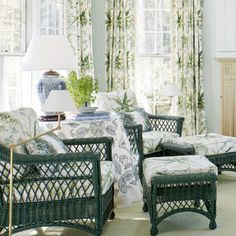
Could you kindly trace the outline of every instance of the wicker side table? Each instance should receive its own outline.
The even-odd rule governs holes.
[[[151,177],[150,181],[147,181],[147,177],[144,170],[143,183],[143,198],[144,204],[143,208],[144,212],[149,211],[151,227],[150,234],[154,236],[158,234],[158,224],[171,215],[182,212],[195,212],[203,215],[210,220],[209,228],[214,230],[217,226],[215,221],[216,217],[216,187],[217,175],[214,173],[209,171],[205,173],[177,174],[179,175],[158,175]],[[165,165],[168,170],[168,163],[164,162]],[[212,166],[213,164],[206,159]],[[161,173],[157,170],[159,174]]]

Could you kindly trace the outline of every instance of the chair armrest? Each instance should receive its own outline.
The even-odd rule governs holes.
[[[151,114],[147,114],[150,120],[153,130],[164,131],[173,132],[178,133],[181,137],[182,133],[182,129],[184,120],[184,117],[176,116],[155,115]]]
[[[143,142],[142,129],[142,125],[138,124],[139,125],[133,124],[125,124],[124,127],[126,131],[131,147],[132,152],[133,154],[137,154],[139,157],[138,166],[139,176],[141,180],[142,178],[142,168],[140,168],[140,166],[144,158],[143,149]]]
[[[100,137],[96,138],[89,138],[71,139],[67,139],[63,140],[64,144],[69,148],[69,152],[72,153],[91,152],[96,152],[100,154],[100,160],[107,160],[112,161],[112,148],[113,138],[109,137]]]
[[[93,196],[98,200],[101,196],[100,158],[98,153],[85,152],[87,153],[70,153],[50,155],[34,155],[14,154],[13,178],[14,192],[14,202],[18,203],[31,202],[59,201],[67,198],[74,199]],[[7,205],[7,199],[9,199],[9,182],[8,178],[10,170],[9,169],[9,149],[5,148],[3,151],[2,147],[0,152],[1,158],[1,176],[0,180],[1,188],[0,205]],[[33,172],[26,174],[26,171],[35,168],[37,169]]]

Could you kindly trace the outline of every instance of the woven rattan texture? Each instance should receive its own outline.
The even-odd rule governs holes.
[[[167,217],[176,213],[189,211],[198,213],[203,215],[210,219],[209,229],[216,229],[216,224],[215,220],[216,216],[216,182],[217,178],[215,174],[207,173],[205,174],[198,174],[171,176],[159,176],[153,177],[151,184],[151,188],[150,189],[143,178],[143,185],[144,189],[143,193],[144,207],[144,211],[149,211],[150,219],[152,226],[150,232],[152,236],[157,235],[158,232],[157,225]]]
[[[175,116],[154,115],[149,114],[148,115],[149,119],[152,125],[153,130],[163,131],[179,133],[178,134],[181,136],[182,134],[182,130],[184,119],[183,117]]]
[[[114,191],[113,184],[103,196],[101,190],[100,167],[100,159],[105,160],[111,160],[111,149],[112,139],[108,138],[95,139],[91,139],[65,140],[65,144],[69,147],[71,153],[52,155],[24,155],[15,153],[14,158],[14,188],[13,221],[13,233],[32,228],[44,226],[60,226],[78,228],[96,235],[101,235],[103,224],[113,211],[114,207],[113,198]],[[9,149],[0,145],[0,169],[1,173],[0,182],[0,221],[1,235],[8,235],[8,213],[9,183],[8,179],[9,171]]]

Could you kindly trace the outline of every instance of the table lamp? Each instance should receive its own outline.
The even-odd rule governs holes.
[[[43,75],[42,79],[40,79],[37,85],[37,94],[39,98],[41,105],[41,109],[42,111],[42,106],[45,102],[51,90],[65,90],[66,86],[65,81],[58,75],[60,74],[54,70],[74,70],[78,69],[77,61],[69,42],[66,36],[62,35],[34,35],[30,43],[26,53],[24,57],[22,66],[23,70],[30,70],[28,71],[38,70],[38,71],[42,70],[46,71]],[[40,115],[40,119],[50,121],[50,120],[54,121],[58,119],[56,112],[46,112]],[[65,118],[64,114],[61,114],[61,119]]]
[[[9,178],[10,182],[10,187],[9,208],[9,236],[13,235],[12,234],[12,204],[13,198],[12,200],[13,192],[13,169],[14,149],[18,146],[23,145],[27,143],[28,142],[43,136],[57,130],[61,129],[60,123],[61,119],[60,116],[62,112],[68,111],[72,111],[76,110],[75,104],[74,103],[67,90],[52,90],[49,95],[42,107],[43,111],[48,112],[55,112],[57,115],[57,119],[58,123],[56,127],[41,134],[37,135],[34,137],[23,141],[17,144],[11,144],[10,147],[10,174]]]
[[[171,97],[170,98],[170,104],[172,104],[172,101],[173,97],[177,96],[181,96],[182,94],[180,90],[179,89],[176,84],[172,83],[167,83],[162,92],[163,95]]]

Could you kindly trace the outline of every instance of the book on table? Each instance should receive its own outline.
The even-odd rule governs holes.
[[[83,113],[75,114],[73,115],[73,119],[78,120],[106,120],[110,119],[110,114],[107,112],[101,111],[97,111],[99,112],[89,113]]]

